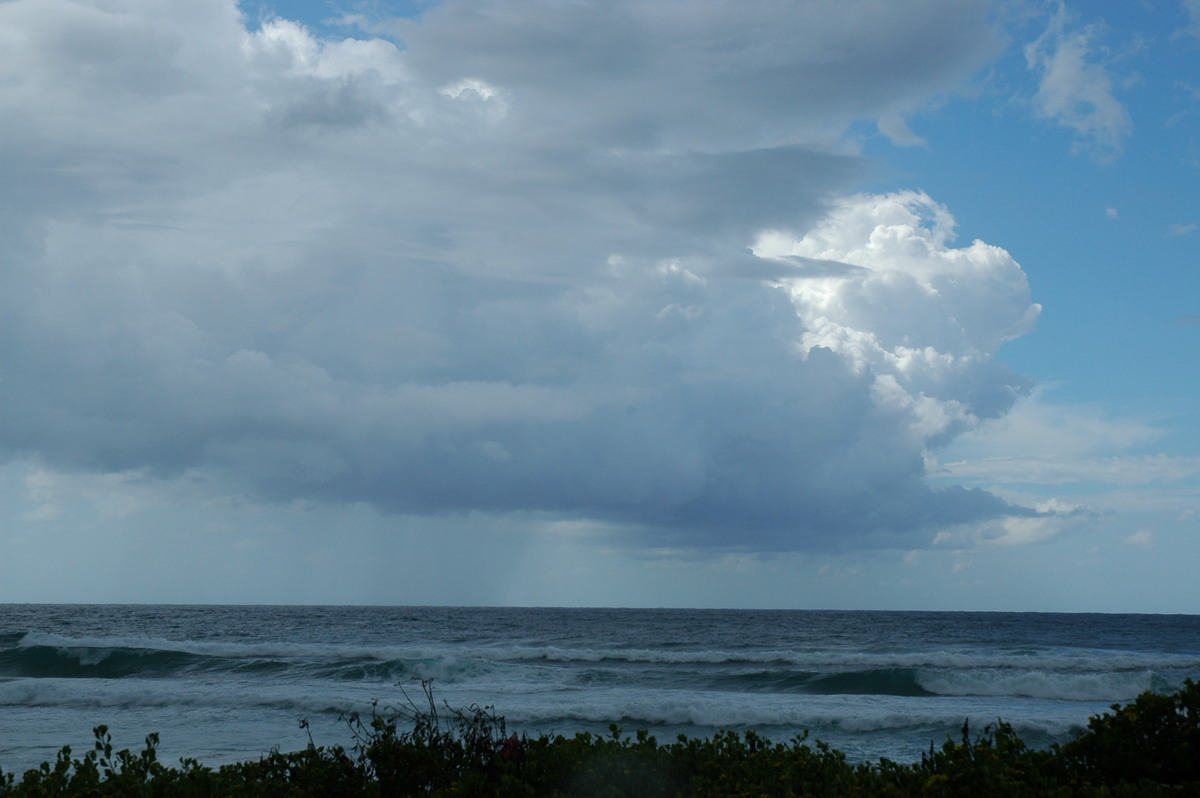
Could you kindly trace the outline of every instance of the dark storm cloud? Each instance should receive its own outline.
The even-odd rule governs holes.
[[[530,511],[620,522],[656,541],[766,549],[917,545],[937,527],[1022,512],[979,490],[934,491],[923,483],[925,450],[1006,409],[1026,383],[991,360],[1000,342],[1029,330],[1033,317],[1021,268],[997,248],[952,249],[919,215],[949,216],[925,197],[859,198],[841,210],[831,202],[864,168],[839,139],[850,122],[904,113],[963,79],[996,45],[981,3],[651,4],[444,3],[393,29],[406,50],[381,39],[323,42],[283,19],[249,33],[229,3],[199,2],[185,15],[169,3],[126,1],[119,13],[78,3],[0,5],[0,23],[45,46],[13,49],[0,64],[0,113],[17,120],[3,141],[5,222],[0,446],[64,469],[223,476],[262,498],[358,503],[406,513]],[[138,58],[100,59],[114,47],[130,47]]]

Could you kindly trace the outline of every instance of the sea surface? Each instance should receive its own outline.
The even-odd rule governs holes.
[[[306,746],[354,743],[343,716],[423,701],[422,680],[431,680],[438,704],[493,706],[513,730],[537,733],[608,732],[610,722],[631,733],[643,728],[667,742],[677,735],[706,736],[719,729],[753,730],[781,742],[805,732],[844,751],[851,760],[918,761],[923,750],[959,736],[965,719],[977,731],[1001,717],[1035,747],[1070,739],[1084,728],[1088,718],[1147,690],[1171,691],[1200,674],[1200,616],[1017,613],[376,607],[85,605],[0,605],[0,769],[18,772],[52,758],[64,744],[80,755],[91,748],[93,726],[107,724],[116,747],[140,750],[149,731],[161,733],[160,759],[171,764],[186,755],[213,766]]]

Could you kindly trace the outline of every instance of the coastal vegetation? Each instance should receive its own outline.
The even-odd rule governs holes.
[[[213,768],[189,758],[172,767],[157,760],[158,735],[150,734],[142,751],[114,750],[107,727],[96,727],[94,749],[77,758],[65,747],[54,760],[19,775],[0,771],[0,797],[82,796],[136,798],[143,796],[505,796],[588,796],[596,798],[791,796],[1073,796],[1113,798],[1140,796],[1200,796],[1200,684],[1189,680],[1174,694],[1144,693],[1133,702],[1092,718],[1079,738],[1044,750],[1029,749],[1009,724],[1000,721],[974,733],[965,723],[960,738],[929,749],[913,762],[854,763],[824,743],[801,736],[784,743],[770,741],[752,732],[723,732],[702,740],[683,737],[663,743],[641,731],[629,736],[613,725],[609,735],[510,735],[503,719],[490,708],[439,709],[429,683],[423,683],[423,700],[347,718],[355,742],[349,748],[319,746],[312,740],[306,749]]]

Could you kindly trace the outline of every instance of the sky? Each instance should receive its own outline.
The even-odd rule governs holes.
[[[1200,201],[1200,2],[1196,0],[738,0],[245,0],[0,0],[0,602],[632,606],[1143,612],[1200,613]]]

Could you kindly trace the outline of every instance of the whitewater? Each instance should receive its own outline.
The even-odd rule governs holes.
[[[345,718],[422,702],[422,682],[430,681],[440,706],[492,706],[512,730],[530,733],[607,733],[612,722],[628,734],[643,728],[666,742],[679,734],[705,737],[720,729],[750,730],[783,742],[805,732],[859,760],[917,761],[924,750],[958,736],[965,720],[976,731],[1002,718],[1035,747],[1072,739],[1091,717],[1146,690],[1171,691],[1200,674],[1200,616],[1019,613],[398,607],[313,607],[0,605],[0,769],[17,772],[51,758],[65,744],[79,754],[91,748],[93,726],[107,724],[118,748],[140,749],[147,733],[159,732],[164,762],[187,756],[212,766],[306,745],[352,745]]]

